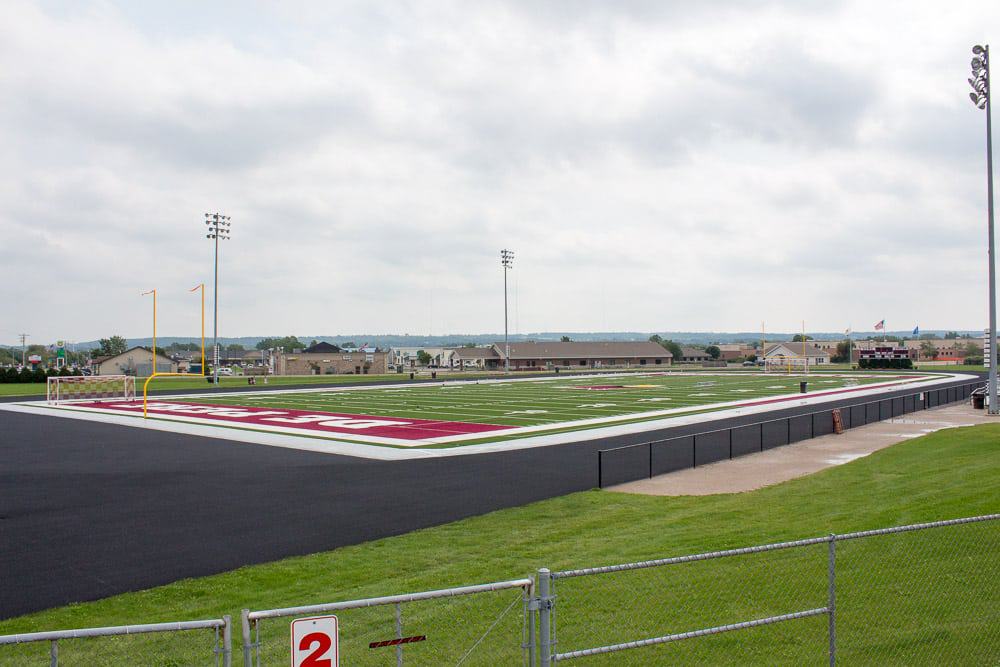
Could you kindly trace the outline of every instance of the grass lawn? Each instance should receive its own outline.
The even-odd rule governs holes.
[[[408,374],[394,374],[298,376],[269,376],[267,386],[304,385],[332,385],[387,381],[400,381],[408,378]],[[156,378],[149,386],[149,392],[166,393],[174,391],[192,389],[211,391],[217,389],[199,376],[193,378],[175,377]],[[46,383],[0,384],[0,396],[46,396]],[[233,376],[220,378],[219,391],[247,387],[247,376]],[[490,376],[489,374],[468,372],[456,377],[471,379]],[[137,393],[141,396],[143,384],[146,378],[136,378]],[[429,373],[417,374],[417,379],[423,380],[430,379]],[[264,385],[256,385],[262,389]]]
[[[555,570],[633,561],[828,534],[1000,511],[1000,424],[941,431],[804,478],[744,494],[664,498],[595,491],[578,493],[382,540],[52,610],[0,622],[0,633],[7,633],[237,615],[242,607],[257,609],[335,601],[524,577],[545,566]],[[1000,654],[1000,524],[990,522],[838,544],[838,653],[843,664],[985,664]],[[608,575],[557,580],[558,650],[564,651],[822,606],[826,603],[826,545],[821,546]],[[428,641],[404,649],[415,664],[451,664],[499,617],[497,625],[466,664],[519,664],[520,604],[511,593],[404,605],[405,632],[428,635]],[[818,664],[825,659],[826,617],[814,618],[582,661],[586,664],[746,664]],[[393,609],[388,607],[341,613],[341,650],[349,664],[390,664],[393,649],[368,650],[368,641],[393,637]],[[262,623],[266,664],[287,664],[287,619]],[[177,638],[127,638],[116,643],[153,656],[166,651],[186,655]],[[60,643],[60,658],[93,664],[102,639]],[[20,664],[26,655],[45,657],[47,645],[0,648],[0,664]]]

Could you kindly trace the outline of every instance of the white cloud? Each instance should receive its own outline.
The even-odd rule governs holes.
[[[980,4],[948,9],[929,3],[727,3],[699,9],[672,3],[294,4],[277,8],[175,3],[150,9],[129,3],[39,4],[14,2],[0,31],[0,91],[7,102],[0,110],[0,236],[5,258],[0,270],[0,298],[6,306],[0,341],[24,329],[40,340],[148,334],[149,304],[138,293],[155,285],[162,296],[161,335],[191,335],[198,321],[186,288],[211,278],[211,249],[202,229],[202,211],[219,209],[233,215],[233,239],[223,247],[220,334],[489,331],[502,329],[499,249],[514,248],[519,330],[754,330],[763,318],[772,329],[841,329],[887,318],[901,326],[979,328],[985,319],[983,116],[965,100],[969,48],[1000,11]]]

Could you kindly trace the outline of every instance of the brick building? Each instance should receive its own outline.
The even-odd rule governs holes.
[[[386,351],[369,348],[348,352],[328,343],[322,342],[308,348],[275,355],[275,375],[382,374],[387,373],[391,355]]]

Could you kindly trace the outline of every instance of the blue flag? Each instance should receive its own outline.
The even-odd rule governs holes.
[[[919,326],[916,326],[913,331],[913,335],[919,335]]]

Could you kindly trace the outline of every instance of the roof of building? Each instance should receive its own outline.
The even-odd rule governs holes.
[[[137,350],[143,350],[147,352],[152,352],[151,347],[139,346],[134,346],[119,354],[102,356],[94,359],[95,363],[103,363],[109,360],[124,356]],[[163,348],[157,348],[156,356],[171,362],[175,361],[163,352]]]
[[[682,353],[684,357],[709,357],[712,356],[702,349],[691,347],[682,347]]]
[[[764,357],[768,356],[779,347],[783,347],[797,357],[803,356],[803,342],[796,342],[786,341],[767,345]],[[825,350],[820,349],[809,343],[805,343],[805,356],[810,357],[826,357],[830,354]]]
[[[657,343],[649,341],[575,342],[526,342],[510,343],[510,359],[526,359],[627,358],[672,358],[672,354]],[[494,344],[493,348],[500,357],[504,356],[505,347],[503,342]]]
[[[335,353],[341,351],[341,347],[322,341],[303,349],[303,353]]]
[[[492,347],[463,347],[454,349],[454,357],[457,359],[496,359],[500,357]]]

